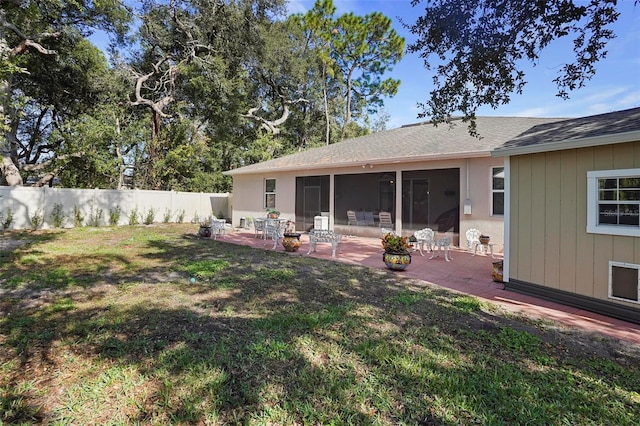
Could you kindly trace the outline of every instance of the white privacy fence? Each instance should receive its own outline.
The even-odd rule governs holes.
[[[82,217],[84,225],[103,226],[109,225],[119,210],[118,226],[131,223],[131,218],[135,216],[137,223],[154,222],[187,222],[204,219],[212,215],[222,218],[231,218],[231,195],[227,193],[195,193],[168,191],[130,190],[116,190],[18,187],[0,187],[0,229],[8,223],[7,217],[12,216],[11,225],[6,229],[22,229],[34,227],[34,223],[40,222],[42,228],[54,228],[56,212],[59,212],[58,218],[63,217],[62,227],[73,227],[76,223],[75,216]]]

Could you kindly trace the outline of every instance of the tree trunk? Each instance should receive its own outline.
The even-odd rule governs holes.
[[[24,183],[19,170],[12,158],[12,139],[16,136],[12,134],[12,130],[10,108],[10,83],[7,79],[0,82],[0,122],[2,139],[0,141],[0,154],[2,157],[2,162],[0,166],[0,171],[7,185],[12,186],[19,186]]]
[[[328,108],[327,90],[326,73],[326,65],[323,65],[323,96],[325,115],[325,123],[326,127],[325,134],[326,145],[330,145],[330,118]]]

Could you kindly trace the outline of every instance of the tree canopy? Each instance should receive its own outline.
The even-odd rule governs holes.
[[[0,117],[3,184],[59,185],[74,187],[169,189],[188,191],[229,191],[232,182],[222,171],[385,127],[383,114],[372,128],[369,115],[381,111],[386,97],[395,95],[400,81],[383,77],[404,54],[404,41],[391,27],[391,20],[381,14],[336,16],[332,0],[319,0],[306,15],[285,16],[285,0],[149,0],[124,3],[118,0],[88,1],[53,0],[41,1],[10,0],[0,4]],[[96,30],[110,38],[109,59],[87,39]]]
[[[418,39],[407,47],[409,52],[418,54],[423,58],[426,69],[435,71],[433,78],[434,87],[428,100],[421,104],[421,117],[429,116],[435,123],[447,122],[452,115],[461,112],[466,120],[473,121],[477,109],[485,104],[494,108],[509,102],[513,92],[521,94],[527,78],[522,70],[522,61],[530,61],[535,65],[542,51],[553,41],[567,36],[573,39],[573,54],[559,71],[554,81],[557,85],[559,98],[567,98],[570,91],[581,87],[596,73],[596,63],[607,55],[606,44],[616,36],[610,26],[619,18],[616,0],[575,1],[571,0],[412,0],[413,7],[424,4],[424,10],[415,23],[403,23]]]

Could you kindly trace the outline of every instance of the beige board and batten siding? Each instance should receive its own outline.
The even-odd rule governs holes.
[[[511,175],[515,178],[511,180],[510,255],[510,278],[598,299],[609,301],[608,290],[609,261],[615,261],[640,264],[640,238],[635,237],[593,234],[586,232],[587,220],[587,171],[640,168],[640,142],[625,143],[514,156],[510,158]],[[616,303],[637,307],[637,304],[616,300]]]

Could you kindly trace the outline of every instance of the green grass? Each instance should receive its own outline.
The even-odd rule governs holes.
[[[7,233],[23,243],[0,256],[0,424],[202,424],[443,425],[592,424],[636,425],[640,414],[640,348],[630,348],[601,336],[563,332],[531,319],[504,315],[498,307],[469,296],[453,293],[379,269],[372,269],[196,238],[194,225],[165,225]]]

